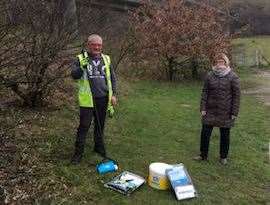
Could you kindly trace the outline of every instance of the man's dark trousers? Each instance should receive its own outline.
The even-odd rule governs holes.
[[[213,128],[213,126],[209,125],[203,124],[201,132],[201,140],[200,147],[201,157],[205,159],[207,159],[208,155],[209,143],[211,135]],[[222,128],[221,126],[220,131],[220,158],[227,158],[229,149],[230,139],[230,128]]]
[[[81,158],[84,151],[86,136],[90,127],[93,118],[94,116],[94,151],[99,152],[97,153],[101,154],[104,158],[106,155],[103,136],[104,126],[106,117],[106,113],[108,104],[108,97],[102,97],[98,98],[94,98],[94,107],[92,108],[80,107],[80,122],[79,126],[77,130],[77,135],[75,145],[75,155],[79,156]]]

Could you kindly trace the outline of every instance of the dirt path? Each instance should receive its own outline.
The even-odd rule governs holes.
[[[270,106],[270,71],[259,71],[254,77],[258,79],[259,79],[259,83],[260,85],[254,88],[246,90],[243,91],[243,94],[253,95],[263,102],[265,105]]]

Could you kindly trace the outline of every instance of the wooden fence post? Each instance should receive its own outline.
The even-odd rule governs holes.
[[[257,69],[258,68],[259,68],[260,63],[259,60],[259,52],[256,48],[255,60]]]

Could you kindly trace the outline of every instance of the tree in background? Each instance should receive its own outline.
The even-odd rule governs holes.
[[[132,13],[130,19],[131,23],[134,27],[137,54],[137,58],[141,58],[150,65],[151,71],[152,74],[157,74],[157,67],[151,66],[156,61],[164,65],[163,70],[159,73],[159,76],[166,76],[166,79],[172,81],[175,73],[177,65],[179,65],[179,60],[190,61],[194,70],[192,74],[195,78],[197,74],[197,65],[196,61],[199,59],[210,59],[217,52],[227,52],[228,50],[230,39],[225,33],[222,25],[219,20],[220,14],[216,9],[207,4],[199,3],[201,4],[184,3],[187,1],[179,0],[168,0],[161,6],[149,0],[144,2],[136,11]]]
[[[128,15],[126,10],[117,10],[106,5],[106,1],[100,1],[102,2],[94,1],[92,3],[88,0],[76,0],[77,6],[78,21],[80,34],[83,40],[87,39],[90,34],[95,33],[101,35],[104,41],[104,52],[113,55],[111,55],[114,68],[116,71],[118,66],[127,54],[127,50],[126,45],[128,41]],[[83,47],[85,45],[80,45]]]
[[[232,29],[238,30],[243,26],[247,27],[248,29],[244,32],[242,32],[242,34],[247,35],[269,35],[270,33],[270,27],[269,23],[270,19],[270,9],[269,4],[268,2],[262,3],[264,2],[250,1],[247,1],[243,2],[235,2],[232,4],[230,9],[232,14],[236,16],[235,20],[232,25]]]
[[[0,23],[0,77],[2,85],[11,90],[22,100],[24,104],[33,107],[41,105],[44,100],[49,96],[55,93],[56,89],[61,87],[63,79],[68,75],[68,66],[70,66],[70,57],[74,55],[64,51],[77,36],[76,15],[73,14],[76,11],[74,1],[67,2],[62,0],[53,1],[37,0],[32,0],[18,1],[14,0],[5,2],[0,5],[2,16]]]
[[[270,35],[270,23],[269,25],[270,17],[270,5],[268,0],[255,0],[257,1],[251,0],[210,0],[209,3],[214,6],[227,13],[229,20],[230,28],[231,32],[242,36],[253,35]]]

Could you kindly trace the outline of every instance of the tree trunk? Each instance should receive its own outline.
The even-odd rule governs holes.
[[[63,0],[59,0],[61,1],[61,5],[63,5],[63,9],[64,11],[63,15],[64,19],[64,24],[67,25],[65,28],[69,28],[69,30],[72,34],[77,35],[78,35],[78,22],[77,15],[76,0],[68,0],[70,1]]]
[[[168,64],[168,78],[171,83],[173,81],[174,71],[174,60],[171,56],[170,58],[167,58]]]
[[[191,61],[193,61],[191,63],[192,69],[191,67],[192,71],[192,78],[194,79],[198,79],[198,62],[196,58],[194,56]]]
[[[30,93],[28,99],[24,101],[24,103],[25,105],[30,107],[32,108],[37,107],[41,107],[43,103],[42,92],[43,91],[35,91],[32,93]]]

